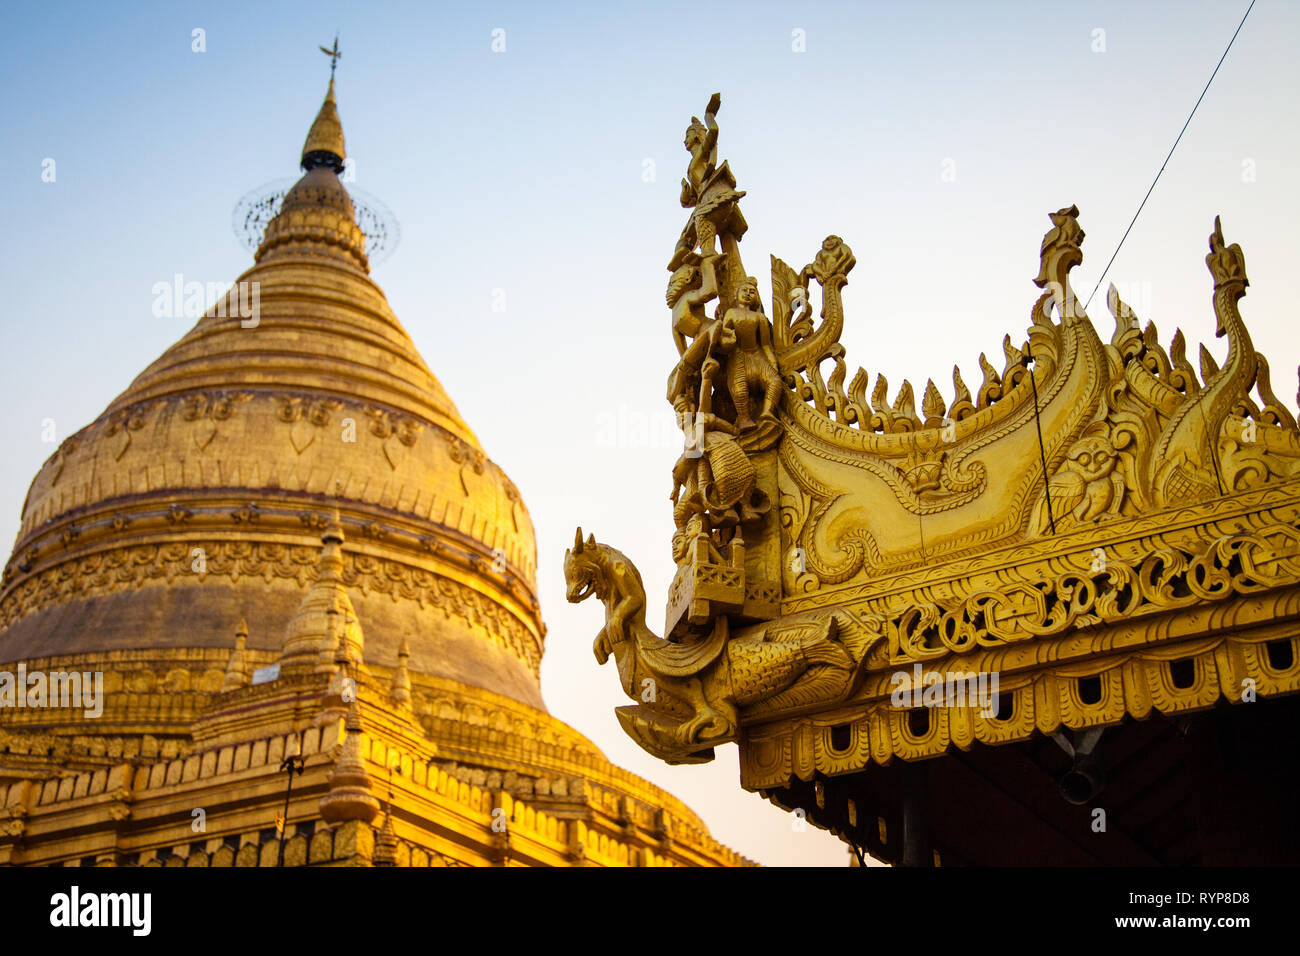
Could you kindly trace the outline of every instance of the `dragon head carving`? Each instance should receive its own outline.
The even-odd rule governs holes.
[[[576,531],[574,546],[566,551],[563,566],[566,583],[566,599],[571,603],[580,603],[594,594],[599,596],[604,570],[598,559],[598,552],[594,535],[584,542],[580,526]]]
[[[1086,236],[1078,221],[1079,210],[1075,204],[1048,215],[1054,226],[1045,236],[1040,249],[1040,272],[1033,282],[1040,288],[1045,288],[1054,283],[1061,290],[1065,289],[1070,269],[1080,264],[1083,259],[1081,245]]]

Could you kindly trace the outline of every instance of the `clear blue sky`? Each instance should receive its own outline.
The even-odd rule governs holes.
[[[677,202],[684,126],[716,89],[723,93],[721,148],[746,191],[746,263],[765,285],[769,252],[801,266],[831,231],[850,242],[859,261],[846,294],[848,362],[920,390],[929,376],[949,395],[954,361],[976,382],[978,352],[998,355],[1004,333],[1023,341],[1047,212],[1077,202],[1087,238],[1075,288],[1088,294],[1246,8],[1246,2],[1025,4],[757,4],[734,7],[730,22],[716,5],[290,3],[8,4],[0,14],[0,194],[8,225],[0,237],[5,286],[3,379],[0,383],[0,538],[11,542],[28,482],[55,446],[41,443],[41,421],[55,419],[59,439],[85,425],[192,322],[152,316],[152,284],[172,278],[229,283],[251,263],[230,229],[235,201],[264,182],[294,175],[301,144],[325,90],[329,62],[316,48],[340,32],[339,109],[361,187],[383,200],[402,222],[402,247],[374,272],[402,321],[485,447],[518,483],[539,530],[541,599],[550,630],[542,687],[553,712],[591,737],[612,759],[668,787],[698,808],[721,840],[766,862],[844,862],[844,851],[823,833],[792,834],[788,817],[738,787],[734,747],[708,767],[669,768],[642,754],[619,730],[610,709],[622,701],[611,669],[599,670],[589,652],[599,610],[564,604],[560,558],[577,522],[638,560],[651,595],[664,594],[670,577],[668,475],[678,450],[639,433],[637,421],[671,416],[662,391],[674,354],[663,299],[666,263],[685,217]],[[1300,10],[1278,0],[1260,0],[1109,277],[1167,342],[1176,325],[1222,360],[1227,345],[1214,337],[1205,240],[1220,213],[1228,241],[1243,245],[1252,284],[1242,312],[1285,400],[1293,397],[1300,351],[1290,287],[1296,249]],[[1112,326],[1100,293],[1089,311],[1105,336]],[[206,53],[191,52],[192,29],[206,30]],[[506,53],[491,52],[492,29],[506,30]],[[43,159],[56,160],[57,182],[41,182]],[[506,291],[506,312],[492,312],[493,289]],[[806,31],[806,53],[792,51],[793,30]]]

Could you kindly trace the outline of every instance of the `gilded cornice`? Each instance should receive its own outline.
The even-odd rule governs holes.
[[[103,548],[58,562],[14,580],[0,599],[0,629],[44,608],[76,599],[137,590],[149,584],[164,586],[202,586],[245,578],[289,581],[304,590],[313,578],[318,548],[278,541],[250,540],[247,535],[216,541],[198,530],[178,540]],[[343,583],[363,594],[379,593],[460,619],[517,656],[537,675],[545,636],[532,608],[508,597],[504,588],[492,594],[480,572],[490,569],[492,560],[465,554],[465,569],[456,572],[453,565],[428,562],[422,568],[400,560],[345,550]],[[195,549],[203,553],[203,571],[195,571]],[[445,545],[438,553],[450,555],[452,549]],[[256,519],[261,532],[264,517]]]
[[[1117,521],[1098,528],[1083,528],[990,551],[880,575],[869,582],[785,595],[781,609],[788,614],[830,606],[911,606],[918,596],[949,596],[974,590],[990,581],[1006,583],[1032,581],[1046,574],[1090,567],[1097,547],[1112,555],[1119,553],[1144,554],[1170,542],[1202,542],[1241,531],[1256,530],[1271,523],[1300,524],[1300,481],[1292,480],[1256,490],[1240,493],[1215,501]]]
[[[818,774],[830,776],[858,771],[872,763],[885,764],[897,757],[908,760],[940,756],[952,745],[968,750],[975,743],[991,745],[1027,740],[1037,732],[1051,735],[1062,727],[1077,729],[1119,724],[1126,716],[1144,720],[1156,712],[1168,716],[1210,708],[1222,698],[1240,705],[1247,685],[1259,698],[1300,691],[1300,641],[1293,636],[1295,618],[1300,617],[1300,597],[1293,591],[1262,602],[1231,602],[1199,623],[1212,625],[1216,635],[1170,645],[1122,650],[1112,648],[1115,635],[1101,632],[1061,640],[1058,647],[1033,649],[1035,668],[1001,678],[999,707],[1011,713],[1003,719],[980,716],[980,706],[929,708],[926,726],[918,732],[912,728],[912,710],[893,706],[888,695],[853,708],[764,723],[747,730],[740,746],[741,782],[750,791],[785,786],[795,777],[808,781]],[[988,656],[965,662],[949,661],[952,673],[990,673],[1009,661]],[[1268,644],[1287,644],[1290,666],[1274,666]],[[1178,628],[1168,623],[1144,629],[1151,638],[1176,635]],[[1095,677],[1096,699],[1084,701],[1081,680]],[[1259,625],[1256,615],[1260,611],[1286,619],[1282,625]],[[1174,680],[1173,663],[1185,667],[1191,682],[1182,687]]]
[[[146,401],[107,415],[67,439],[37,475],[24,508],[15,554],[18,561],[48,538],[55,523],[77,519],[100,502],[149,496],[183,500],[187,493],[204,494],[226,487],[233,494],[326,495],[391,512],[387,520],[407,523],[434,522],[480,541],[490,553],[499,548],[512,569],[531,589],[537,561],[531,519],[514,485],[481,451],[434,424],[382,405],[316,393],[284,390],[233,389],[205,391]]]
[[[872,763],[937,756],[953,743],[962,748],[1027,739],[1034,733],[1118,723],[1125,715],[1144,720],[1154,710],[1166,715],[1207,708],[1222,698],[1231,703],[1300,691],[1300,640],[1293,631],[1300,614],[1300,487],[1291,482],[1287,500],[1268,509],[1256,501],[1245,516],[1183,526],[1079,553],[1023,559],[1020,566],[933,583],[909,593],[895,590],[883,601],[861,600],[839,606],[858,622],[867,637],[859,646],[862,677],[852,698],[823,702],[775,720],[760,716],[747,726],[741,745],[743,781],[750,790],[786,785],[791,776],[848,773]],[[890,698],[902,674],[910,687],[914,664],[928,674],[998,674],[1001,715],[983,716],[980,705],[930,707],[924,732],[911,729],[916,707],[898,707]],[[1080,678],[1099,677],[1096,700],[1083,701]],[[1177,662],[1189,679],[1176,680],[1170,663]]]

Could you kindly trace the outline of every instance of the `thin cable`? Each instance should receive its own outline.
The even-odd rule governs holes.
[[[1137,219],[1159,180],[1175,150],[1232,46],[1256,1],[1252,0],[1238,27],[1215,68],[1162,165],[1108,263],[1097,283],[1085,304],[1085,312],[1103,281]]]
[[[1031,367],[1030,373],[1033,392],[1035,421],[1037,430],[1040,453],[1040,460],[1042,464],[1045,493],[1045,501],[1052,534],[1056,535],[1056,528],[1053,515],[1047,464],[1042,434],[1041,423],[1039,416],[1039,401],[1034,371]]]
[[[1216,483],[1221,497],[1226,494],[1224,488],[1219,466],[1217,449],[1211,441],[1206,418],[1203,406],[1198,403],[1198,407],[1202,420],[1204,441],[1210,452],[1210,458],[1213,465],[1216,478]]]

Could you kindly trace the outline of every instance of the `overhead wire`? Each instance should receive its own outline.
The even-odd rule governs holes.
[[[1085,311],[1100,287],[1151,194],[1168,164],[1172,156],[1228,54],[1255,4],[1255,0],[1252,0],[1238,26],[1178,135],[1157,174],[1124,233],[1120,241],[1084,305]]]

